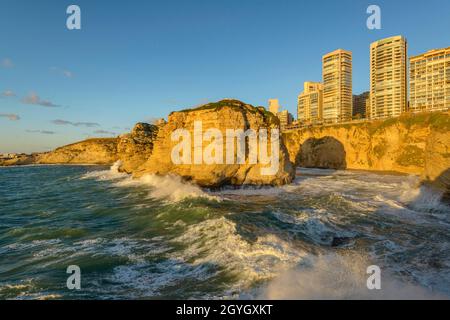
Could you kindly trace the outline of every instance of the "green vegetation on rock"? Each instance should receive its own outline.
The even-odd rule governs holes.
[[[432,129],[441,132],[446,132],[450,131],[450,114],[443,112],[425,112],[414,114],[410,113],[406,113],[399,117],[391,118],[385,120],[372,122],[369,124],[370,134],[372,135],[385,129],[391,126],[398,125],[402,125],[408,129],[410,129],[418,125],[422,125],[428,126]]]
[[[279,124],[278,118],[272,113],[268,111],[262,106],[255,107],[251,105],[238,100],[232,99],[226,99],[216,102],[208,103],[204,105],[194,108],[182,110],[178,112],[191,112],[209,110],[213,111],[217,111],[221,109],[227,107],[239,111],[245,110],[253,114],[262,114],[263,118],[267,120],[269,124]]]

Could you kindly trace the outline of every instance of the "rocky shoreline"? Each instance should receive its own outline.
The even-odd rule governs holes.
[[[189,134],[193,134],[194,123],[201,119],[204,130],[214,128],[224,133],[227,129],[258,130],[262,128],[279,128],[279,121],[272,113],[268,112],[262,107],[254,107],[237,100],[224,100],[192,109],[170,113],[167,123],[156,125],[137,123],[131,132],[114,138],[98,138],[86,140],[58,148],[51,152],[29,155],[21,155],[13,159],[0,159],[0,166],[36,164],[94,164],[109,165],[119,160],[122,162],[120,170],[138,177],[147,174],[176,174],[203,187],[219,187],[223,185],[280,185],[290,183],[295,175],[295,166],[318,168],[349,169],[406,173],[419,175],[422,181],[433,185],[450,194],[450,113],[422,114],[360,124],[339,125],[301,129],[293,131],[283,132],[279,141],[279,170],[271,175],[261,175],[261,164],[249,164],[247,150],[245,163],[221,164],[174,164],[170,157],[171,151],[176,143],[171,140],[171,133],[178,129],[185,129]],[[196,149],[192,146],[193,154]],[[203,144],[202,151],[206,148]]]
[[[180,142],[171,140],[171,135],[174,130],[180,129],[194,137],[194,123],[201,121],[204,130],[213,129],[225,135],[227,130],[252,130],[257,133],[262,128],[279,130],[280,124],[277,118],[262,107],[255,107],[236,100],[223,100],[218,102],[205,105],[199,108],[170,113],[168,122],[158,126],[145,123],[137,123],[131,132],[114,138],[100,138],[90,139],[61,147],[47,153],[36,154],[26,162],[0,162],[0,165],[43,164],[90,164],[109,165],[120,160],[121,164],[119,170],[131,174],[135,177],[140,177],[146,174],[154,174],[159,175],[174,174],[203,187],[219,187],[225,185],[283,185],[291,182],[295,176],[295,170],[289,159],[288,153],[280,137],[275,141],[279,143],[278,158],[279,166],[273,174],[262,174],[262,169],[267,166],[260,161],[253,163],[249,160],[249,150],[245,150],[245,158],[243,162],[225,163],[221,162],[208,164],[202,163],[174,164],[171,158],[171,150]],[[205,142],[201,148],[202,155],[206,150],[209,144]],[[190,153],[194,154],[199,146],[192,145]],[[237,144],[232,156],[237,159]],[[273,140],[269,132],[267,140]],[[260,156],[258,152],[258,161]]]

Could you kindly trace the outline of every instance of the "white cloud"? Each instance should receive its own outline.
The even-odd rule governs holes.
[[[4,113],[0,114],[0,117],[7,118],[12,121],[16,121],[20,120],[20,116],[16,114],[2,114]]]
[[[26,130],[27,132],[32,133],[38,133],[52,135],[56,133],[54,131],[42,130]]]
[[[94,131],[94,134],[111,135],[118,135],[114,132],[112,132],[104,130],[98,130]]]
[[[64,69],[63,73],[66,77],[71,78],[73,77],[73,73],[71,71],[65,70]]]
[[[70,125],[78,127],[97,127],[101,126],[97,123],[93,122],[74,122],[65,120],[57,119],[56,120],[52,120],[51,122],[56,125]]]
[[[52,102],[47,100],[43,100],[35,93],[30,93],[29,95],[22,99],[22,102],[26,104],[37,105],[43,106],[46,107],[60,107],[60,105],[55,104]]]
[[[56,67],[51,67],[50,70],[67,78],[72,78],[74,76],[72,71],[66,70],[68,69],[63,69]]]
[[[1,96],[4,97],[14,97],[17,95],[11,90],[6,90],[2,92]]]

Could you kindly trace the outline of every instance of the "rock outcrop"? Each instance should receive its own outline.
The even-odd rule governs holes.
[[[34,163],[45,164],[90,164],[109,165],[119,160],[122,164],[120,170],[124,172],[130,173],[146,161],[151,155],[153,148],[153,141],[156,137],[158,130],[158,126],[145,123],[137,123],[131,132],[115,138],[95,138],[60,147],[50,152],[41,154],[34,159]]]
[[[211,103],[195,109],[174,112],[169,115],[168,123],[159,130],[150,159],[134,172],[134,176],[138,177],[147,174],[157,174],[162,175],[175,174],[204,187],[216,187],[224,185],[241,185],[245,184],[258,185],[279,185],[291,182],[295,174],[294,168],[289,160],[287,150],[279,138],[279,165],[273,174],[262,174],[262,169],[269,166],[261,164],[259,153],[257,163],[249,161],[249,149],[245,153],[245,163],[225,163],[226,148],[223,147],[222,161],[217,161],[210,164],[203,163],[195,164],[195,162],[178,164],[174,162],[171,156],[175,146],[179,144],[178,140],[172,142],[172,133],[179,129],[184,129],[193,140],[198,133],[194,133],[194,123],[201,122],[203,134],[209,129],[217,129],[223,135],[223,144],[225,144],[226,131],[242,129],[244,131],[251,129],[258,133],[260,129],[268,129],[268,147],[270,156],[271,140],[270,129],[279,129],[279,121],[274,115],[263,108],[257,108],[236,100],[224,100],[216,103]],[[198,151],[203,155],[212,142],[204,142]],[[193,141],[190,145],[190,154],[194,155],[196,148]]]
[[[101,165],[111,164],[118,160],[117,149],[118,138],[94,138],[57,148],[50,152],[41,154],[37,159],[35,163],[44,164],[103,164]]]
[[[289,159],[288,153],[282,141],[277,133],[279,129],[279,120],[272,114],[261,107],[257,108],[236,100],[224,100],[194,109],[171,113],[168,122],[157,125],[138,123],[129,134],[125,134],[116,138],[90,139],[58,148],[53,151],[39,156],[35,163],[48,164],[111,164],[119,160],[121,161],[120,171],[130,173],[137,177],[147,174],[155,174],[164,175],[171,174],[180,176],[184,179],[205,187],[218,187],[224,185],[279,185],[291,182],[295,175],[295,171]],[[216,130],[223,138],[223,142],[220,146],[223,158],[219,161],[214,152],[219,152],[219,148],[214,150],[211,154],[217,160],[210,164],[206,161],[178,164],[173,161],[172,154],[174,148],[180,141],[172,141],[172,133],[178,129],[184,129],[194,139],[194,123],[202,122],[201,135],[211,129]],[[243,140],[243,158],[238,162],[237,153],[238,143],[236,137],[232,137],[232,151],[233,161],[228,161],[226,148],[227,130],[233,130],[237,134],[241,133],[254,132],[257,145],[253,150],[249,143],[249,136]],[[202,138],[203,144],[199,152],[203,155],[209,146],[216,144],[215,137],[208,142]],[[267,133],[267,145],[261,145],[260,129]],[[190,151],[193,156],[198,149],[192,142]],[[251,150],[255,152],[256,158],[251,157]],[[272,145],[276,152],[272,154]],[[277,130],[272,134],[272,128]],[[272,171],[266,171],[272,167]]]
[[[117,149],[117,158],[121,160],[122,164],[120,170],[124,172],[131,173],[149,159],[152,153],[153,147],[153,142],[158,134],[159,127],[155,125],[144,123],[137,123],[130,134],[124,134],[118,138]]]
[[[38,155],[36,154],[30,154],[32,155],[24,154],[20,154],[11,158],[0,158],[0,166],[8,166],[27,165],[36,163],[36,160]]]
[[[171,156],[175,146],[179,144],[179,140],[172,141],[172,133],[179,129],[184,129],[191,138],[195,140],[194,123],[201,122],[203,133],[210,129],[217,129],[223,137],[225,143],[227,129],[245,131],[250,129],[258,133],[260,129],[268,129],[268,153],[271,154],[271,138],[270,129],[279,129],[279,120],[272,114],[261,107],[257,108],[236,100],[224,100],[216,103],[211,103],[198,108],[171,113],[168,122],[156,126],[139,122],[129,134],[125,134],[115,138],[102,138],[90,139],[58,148],[51,152],[31,155],[21,155],[13,159],[0,159],[0,165],[45,164],[102,164],[109,165],[119,160],[122,164],[120,170],[139,177],[145,174],[175,174],[203,186],[211,187],[248,184],[259,185],[278,185],[289,183],[295,175],[294,166],[341,169],[353,169],[400,172],[419,175],[423,181],[446,191],[446,196],[450,201],[450,113],[427,113],[415,115],[407,115],[382,121],[367,122],[306,128],[284,132],[279,140],[279,163],[278,170],[272,174],[262,174],[261,170],[270,166],[261,164],[260,148],[258,148],[258,161],[254,163],[249,161],[249,147],[245,151],[245,161],[237,164],[236,153],[232,164],[225,160],[221,163],[174,163]],[[190,154],[194,155],[197,149],[203,155],[215,139],[211,138],[200,146],[190,145]],[[223,149],[223,158],[227,152]],[[215,156],[216,149],[211,155]]]
[[[399,118],[394,118],[383,121],[368,122],[353,124],[314,127],[284,132],[283,138],[291,159],[297,166],[342,169],[353,169],[387,171],[393,171],[403,173],[417,174],[426,182],[430,182],[443,188],[450,188],[450,114],[437,112],[412,115],[405,115]]]

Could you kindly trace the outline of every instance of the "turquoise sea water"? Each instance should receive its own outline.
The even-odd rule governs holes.
[[[450,298],[450,208],[439,201],[439,195],[419,186],[416,177],[333,170],[298,169],[296,180],[291,185],[274,188],[227,188],[215,191],[203,190],[173,177],[148,176],[136,181],[112,168],[92,166],[29,166],[25,167],[0,168],[0,299],[134,299],[189,298],[200,299],[279,298],[298,299],[333,298],[342,299],[375,298]],[[366,268],[377,264],[381,269],[382,290],[368,290]],[[81,290],[69,290],[66,285],[68,265],[78,265],[81,270]]]

